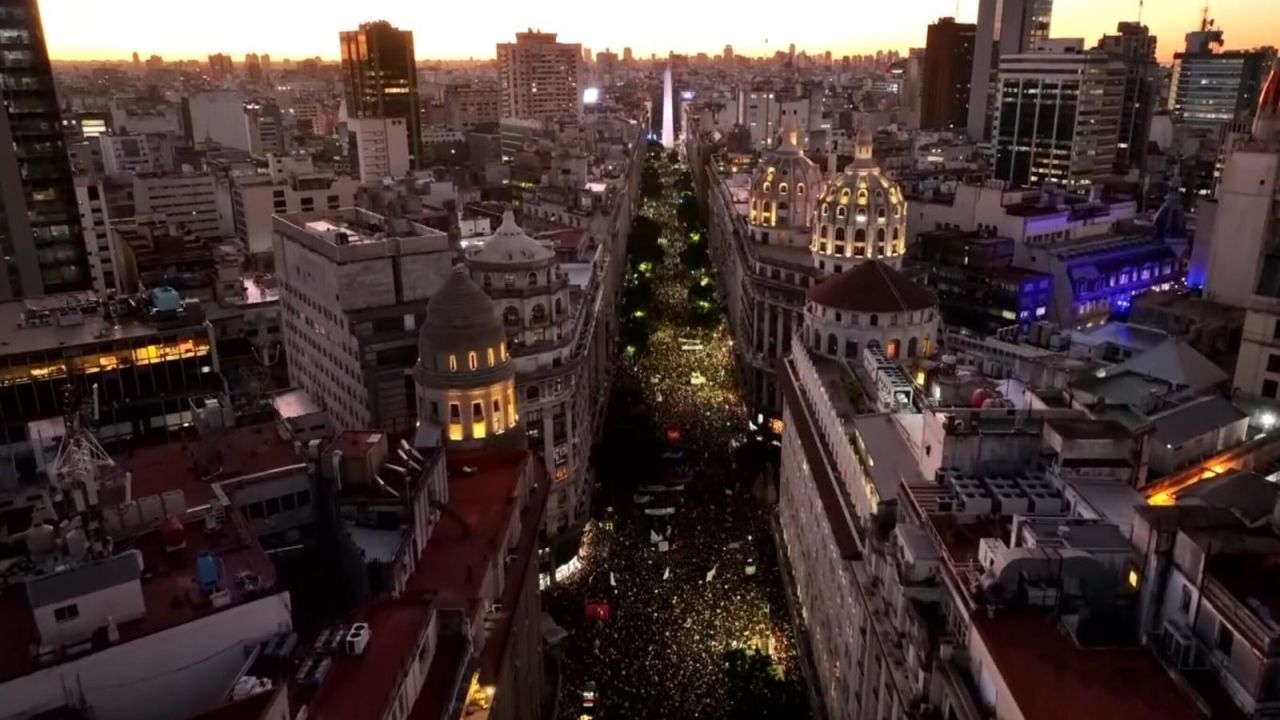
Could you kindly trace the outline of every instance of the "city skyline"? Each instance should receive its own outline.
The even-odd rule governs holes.
[[[227,0],[220,7],[223,12],[199,18],[200,46],[173,29],[189,24],[190,19],[182,5],[155,0],[123,0],[108,7],[71,0],[44,0],[40,3],[50,56],[56,61],[128,60],[135,51],[146,57],[154,53],[169,60],[206,58],[210,54],[224,52],[239,60],[246,53],[268,53],[277,59],[315,57],[338,59],[337,32],[380,18],[416,33],[417,59],[492,59],[496,42],[510,41],[516,32],[528,27],[559,33],[562,41],[580,43],[596,52],[608,49],[618,53],[630,46],[638,57],[675,52],[716,54],[728,43],[741,55],[766,56],[792,45],[816,55],[829,50],[837,57],[924,46],[926,26],[940,17],[954,15],[961,22],[975,21],[978,0],[918,0],[872,22],[813,23],[806,14],[768,14],[767,24],[751,13],[735,19],[716,12],[712,6],[680,5],[664,0],[649,4],[647,13],[626,24],[603,26],[575,2],[551,8],[499,1],[497,14],[504,22],[477,25],[467,20],[464,6],[425,6],[403,0],[337,7],[324,13],[299,13],[297,2],[254,3],[244,0]],[[1090,44],[1115,29],[1116,22],[1137,20],[1138,1],[1118,3],[1101,0],[1059,0],[1055,5],[1052,34],[1056,37],[1082,37]],[[1209,13],[1225,32],[1227,48],[1246,48],[1276,43],[1280,37],[1280,19],[1257,16],[1255,0],[1217,0]],[[1149,2],[1141,19],[1160,40],[1157,57],[1165,62],[1182,49],[1184,34],[1197,26],[1204,6],[1201,0],[1168,0],[1155,7]],[[160,44],[137,44],[139,17],[150,18],[150,27],[169,31],[149,35],[167,39]],[[251,16],[258,21],[247,25],[242,19]]]

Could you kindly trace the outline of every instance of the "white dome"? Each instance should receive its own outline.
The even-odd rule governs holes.
[[[753,174],[750,188],[749,223],[762,228],[807,228],[821,187],[822,175],[819,166],[805,156],[798,144],[798,130],[793,116],[785,115],[781,144],[765,154]]]
[[[482,247],[472,256],[472,260],[484,263],[501,264],[517,264],[524,265],[552,260],[555,256],[554,252],[529,236],[517,225],[512,210],[506,210],[502,223],[495,233],[483,243]]]
[[[884,174],[873,159],[870,133],[864,131],[859,134],[855,160],[824,187],[813,216],[811,249],[817,261],[830,260],[841,267],[868,259],[880,259],[896,264],[905,250],[907,206],[899,185]]]

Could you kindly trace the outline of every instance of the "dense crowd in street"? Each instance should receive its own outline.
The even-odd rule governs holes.
[[[687,233],[676,220],[677,191],[673,187],[683,167],[664,156],[651,157],[662,173],[663,193],[645,202],[644,211],[662,225],[663,259],[654,273],[657,320],[648,346],[621,369],[618,383],[633,387],[662,437],[667,459],[651,480],[637,480],[634,487],[608,489],[612,504],[587,528],[579,555],[581,567],[549,592],[544,605],[570,634],[559,648],[562,686],[559,715],[563,718],[723,718],[733,698],[727,697],[725,653],[739,647],[768,655],[776,674],[798,684],[794,647],[765,507],[759,500],[760,468],[741,466],[734,450],[749,440],[747,418],[734,373],[730,335],[723,320],[709,328],[687,322],[679,304],[687,301],[687,275],[678,258]],[[594,707],[583,707],[583,691],[597,700]]]

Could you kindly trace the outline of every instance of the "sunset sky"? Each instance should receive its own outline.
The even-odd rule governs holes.
[[[495,43],[510,39],[515,31],[529,27],[558,32],[564,41],[581,43],[595,51],[631,47],[638,56],[674,51],[717,53],[729,42],[739,54],[769,54],[791,43],[814,54],[829,50],[838,55],[923,46],[927,24],[943,15],[956,15],[962,22],[975,20],[978,0],[958,0],[941,0],[850,1],[830,3],[810,3],[715,0],[648,0],[634,4],[581,0],[483,0],[475,3],[446,0],[221,0],[212,3],[183,0],[40,0],[49,51],[54,59],[123,59],[138,51],[144,58],[155,52],[167,59],[204,58],[212,52],[227,52],[239,61],[246,52],[270,53],[273,58],[337,57],[337,33],[369,20],[384,19],[414,32],[418,58],[492,58]],[[1213,0],[1211,14],[1224,30],[1228,49],[1280,44],[1280,13],[1275,12],[1276,0]],[[1138,0],[1055,0],[1053,36],[1086,38],[1091,44],[1121,21],[1137,18]],[[1143,19],[1159,38],[1159,56],[1163,61],[1182,48],[1184,34],[1198,24],[1204,0],[1147,0]]]

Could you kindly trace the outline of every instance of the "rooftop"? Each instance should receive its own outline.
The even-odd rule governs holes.
[[[178,316],[160,326],[151,320],[147,301],[139,297],[122,298],[117,305],[121,311],[111,317],[105,317],[100,299],[91,292],[61,295],[52,295],[33,300],[0,303],[0,355],[4,355],[72,347],[94,343],[143,337],[170,331],[175,327],[189,327],[204,333],[202,315],[193,312],[185,322]],[[80,308],[78,313],[71,308]]]
[[[118,625],[121,645],[274,592],[276,577],[274,565],[239,516],[230,511],[226,522],[212,532],[205,530],[203,518],[185,524],[186,548],[177,552],[167,551],[160,529],[156,529],[133,538],[132,547],[142,552],[143,564],[141,586],[146,610],[145,617]],[[0,625],[6,629],[0,633],[0,682],[34,672],[46,666],[33,657],[32,648],[39,645],[39,636],[23,585],[15,584],[0,590]],[[203,552],[214,552],[222,565],[222,578],[233,579],[245,572],[257,578],[256,588],[243,588],[232,582],[223,583],[231,593],[230,605],[216,609],[198,588],[196,558]],[[105,649],[108,641],[95,635],[89,654]]]
[[[1075,419],[1055,418],[1047,421],[1047,425],[1065,440],[1125,440],[1131,437],[1130,433],[1126,427],[1115,420]]]
[[[1171,447],[1218,430],[1249,416],[1224,397],[1213,395],[1186,403],[1153,417],[1155,439]]]
[[[342,720],[360,717],[380,717],[390,704],[391,694],[401,680],[403,670],[413,659],[434,612],[431,602],[416,598],[384,601],[365,606],[357,614],[355,621],[369,623],[371,636],[363,654],[355,656],[344,653],[333,653],[331,669],[308,706],[308,718]]]
[[[933,293],[886,264],[876,260],[868,260],[848,271],[828,278],[808,291],[808,300],[827,307],[858,312],[893,313],[921,310],[937,306],[938,302]]]
[[[1160,718],[1164,720],[1196,720],[1201,718],[1191,697],[1182,690],[1146,648],[1081,648],[1046,616],[1033,612],[1007,611],[988,619],[980,613],[973,616],[974,627],[1023,717],[1039,720],[1131,720],[1135,718]]]
[[[446,233],[404,218],[388,217],[357,208],[340,209],[273,215],[273,231],[338,262],[367,260],[394,255],[403,255],[449,251],[449,241]]]
[[[213,483],[247,477],[276,470],[294,467],[300,463],[291,440],[275,422],[230,429],[214,440],[186,439],[126,451],[115,459],[121,467],[131,473],[131,495],[136,499],[178,490],[183,491],[187,507],[207,504],[214,498]]]
[[[446,456],[450,512],[442,516],[432,532],[417,569],[406,585],[405,596],[436,595],[446,602],[471,601],[480,597],[487,570],[508,545],[513,524],[519,520],[520,493],[530,455],[524,450],[501,451],[482,450],[478,451],[451,451]]]

